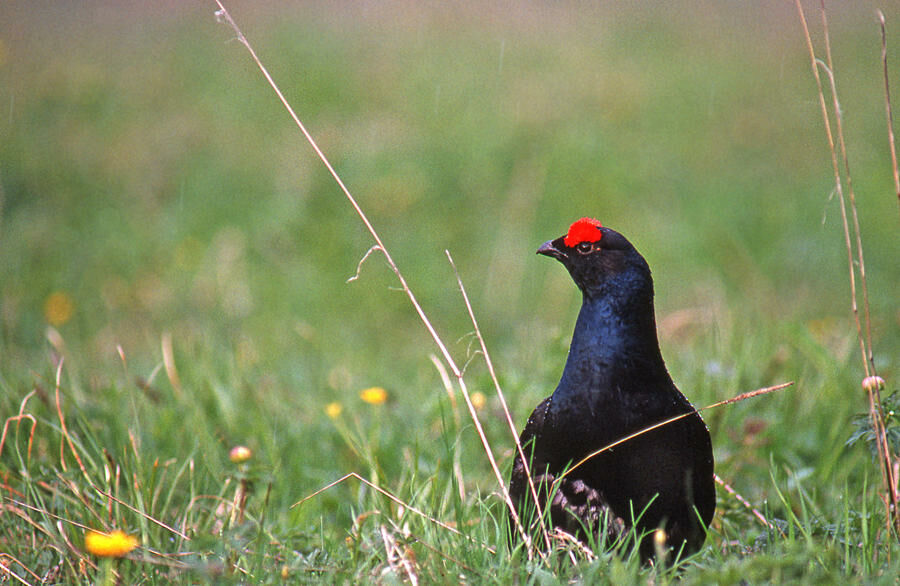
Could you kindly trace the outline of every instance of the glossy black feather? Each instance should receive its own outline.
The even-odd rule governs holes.
[[[623,236],[613,230],[597,227],[603,233],[599,241],[566,246],[564,237],[545,243],[537,252],[558,259],[567,269],[584,296],[562,377],[554,393],[535,408],[519,439],[531,461],[531,471],[539,490],[542,507],[546,507],[553,483],[563,471],[591,453],[633,433],[682,413],[691,415],[634,438],[596,456],[564,477],[549,502],[551,523],[587,541],[586,530],[608,538],[630,528],[636,514],[639,533],[664,528],[668,546],[686,556],[701,547],[715,508],[713,458],[709,432],[700,416],[672,382],[660,353],[654,315],[652,278],[646,261]],[[534,521],[534,504],[521,458],[515,457],[509,492],[525,522]],[[640,543],[642,558],[649,559],[657,549],[649,538]]]

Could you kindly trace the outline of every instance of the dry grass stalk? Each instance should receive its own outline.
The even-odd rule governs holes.
[[[448,259],[455,273],[458,285],[480,346],[481,351],[493,383],[519,456],[523,464],[528,482],[529,488],[534,504],[539,515],[543,515],[542,509],[528,461],[523,450],[518,434],[496,374],[495,370],[466,291],[450,252],[445,250]],[[549,551],[551,545],[550,537],[544,525],[540,524],[541,537]],[[473,410],[472,415],[476,417]]]
[[[895,463],[886,434],[880,391],[883,384],[875,369],[873,354],[867,283],[860,228],[858,218],[855,194],[853,190],[846,144],[844,139],[842,115],[835,82],[828,23],[824,2],[820,3],[826,59],[825,63],[816,56],[804,11],[799,0],[795,0],[810,57],[811,66],[817,86],[819,103],[823,118],[831,158],[835,184],[835,190],[840,206],[844,238],[847,252],[851,298],[851,308],[855,322],[864,373],[863,386],[868,396],[870,417],[875,435],[884,489],[882,500],[885,506],[887,530],[900,534],[900,499],[895,470]],[[836,133],[833,132],[819,69],[824,71],[828,78]],[[860,318],[857,288],[857,269],[862,290],[865,332]],[[846,181],[852,216],[852,237],[843,186]],[[882,19],[882,59],[886,69],[886,44]],[[891,126],[889,89],[885,72],[887,96],[888,122]],[[897,163],[894,155],[893,162],[897,190],[900,195],[900,181],[897,177]],[[892,152],[893,157],[893,132],[889,129]],[[844,170],[843,177],[837,147]]]
[[[467,387],[463,378],[463,373],[456,364],[444,343],[434,328],[379,235],[362,209],[305,126],[293,109],[247,39],[220,0],[215,0],[220,9],[216,13],[217,18],[231,27],[237,39],[247,50],[255,63],[295,123],[339,187],[376,243],[365,256],[376,250],[381,252],[411,303],[418,316],[435,343],[454,376],[464,397],[493,472],[497,480],[503,499],[509,510],[517,530],[524,541],[531,542],[520,521],[507,489],[506,484],[470,399]]]
[[[454,420],[455,429],[459,430],[461,427],[461,419],[452,382],[444,364],[438,356],[430,353],[429,357],[438,372],[450,402]],[[456,479],[459,498],[464,502],[466,498],[465,483],[461,463],[461,450],[455,450],[453,454],[453,473]]]
[[[92,487],[94,486],[77,450],[67,428],[65,418],[61,406],[60,395],[61,377],[64,360],[62,357],[57,366],[55,382],[55,403],[59,420],[63,438],[60,444],[60,463],[61,467],[64,472],[68,470],[65,457],[65,447],[68,443],[69,448],[85,478]]]
[[[181,394],[182,384],[175,365],[172,338],[171,333],[166,332],[162,335],[161,342],[161,346],[163,357],[163,362],[167,376],[175,392],[176,398],[181,398]]]
[[[879,10],[877,12],[879,19],[881,33],[882,53],[882,61],[885,92],[885,101],[887,128],[895,189],[898,200],[898,204],[900,204],[900,171],[898,171],[898,162],[893,127],[893,119],[889,77],[889,72],[887,60],[886,24],[884,14]]]
[[[15,565],[21,568],[31,576],[36,582],[34,583],[43,583],[42,578],[11,554],[7,553],[0,553],[0,569],[5,573],[7,577],[4,581],[8,581],[11,577],[19,582],[19,583],[28,585],[29,583],[16,573],[12,571],[11,566]]]
[[[405,575],[411,585],[417,586],[419,582],[414,557],[408,549],[400,545],[385,525],[381,525],[379,528],[385,548],[388,565],[397,575]]]
[[[714,403],[693,411],[689,411],[662,421],[621,438],[589,454],[572,466],[557,478],[555,482],[560,483],[562,479],[594,457],[604,452],[646,433],[692,415],[696,412],[703,411],[721,406],[738,402],[761,395],[777,391],[793,385],[793,381],[784,383],[751,391]]]
[[[718,475],[714,475],[715,481],[727,492],[746,508],[766,527],[770,529],[775,529],[784,534],[777,526],[768,521],[762,513],[757,509],[739,493],[736,491]]]
[[[454,527],[435,518],[410,505],[383,488],[361,476],[355,472],[351,472],[313,492],[291,506],[293,508],[301,505],[311,499],[352,478],[356,479],[375,491],[384,496],[396,504],[434,524],[457,535],[464,537],[486,549],[492,553],[497,553],[494,548],[478,542],[464,534]]]
[[[32,450],[34,435],[37,423],[36,418],[32,415],[24,412],[26,404],[31,397],[37,392],[33,390],[25,396],[20,405],[20,409],[17,415],[9,417],[5,422],[3,427],[2,436],[0,436],[0,455],[2,455],[10,423],[16,422],[17,429],[23,419],[28,419],[31,423],[31,429],[29,434],[29,438],[27,450],[27,459],[30,461]]]
[[[120,499],[115,496],[96,487],[93,488],[101,495],[128,509],[132,512],[164,529],[186,541],[191,541],[191,538],[183,532],[147,514],[141,510]]]

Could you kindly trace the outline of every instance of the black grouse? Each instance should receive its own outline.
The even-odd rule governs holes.
[[[676,387],[667,371],[659,347],[654,314],[652,277],[647,262],[624,236],[587,217],[574,222],[566,235],[543,244],[536,253],[556,258],[565,266],[584,297],[558,388],[533,411],[520,437],[543,510],[549,501],[549,518],[553,524],[587,543],[589,535],[608,542],[633,527],[644,537],[640,545],[641,557],[647,562],[662,546],[683,557],[700,549],[715,509],[714,462],[709,432],[700,415]],[[510,496],[526,526],[532,529],[537,517],[523,461],[516,455],[509,485]],[[596,455],[560,478],[564,472],[592,453],[641,430],[684,413],[690,415],[630,439]]]

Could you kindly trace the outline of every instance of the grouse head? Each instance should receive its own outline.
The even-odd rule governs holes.
[[[598,220],[585,217],[574,222],[565,235],[542,244],[536,253],[556,258],[564,265],[587,300],[601,297],[627,299],[653,297],[652,280],[649,267],[645,260],[625,237],[613,230],[602,226]]]

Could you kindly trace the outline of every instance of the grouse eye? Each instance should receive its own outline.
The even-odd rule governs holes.
[[[589,242],[581,242],[577,244],[576,249],[579,253],[583,254],[587,254],[591,253],[594,249],[593,243]]]

